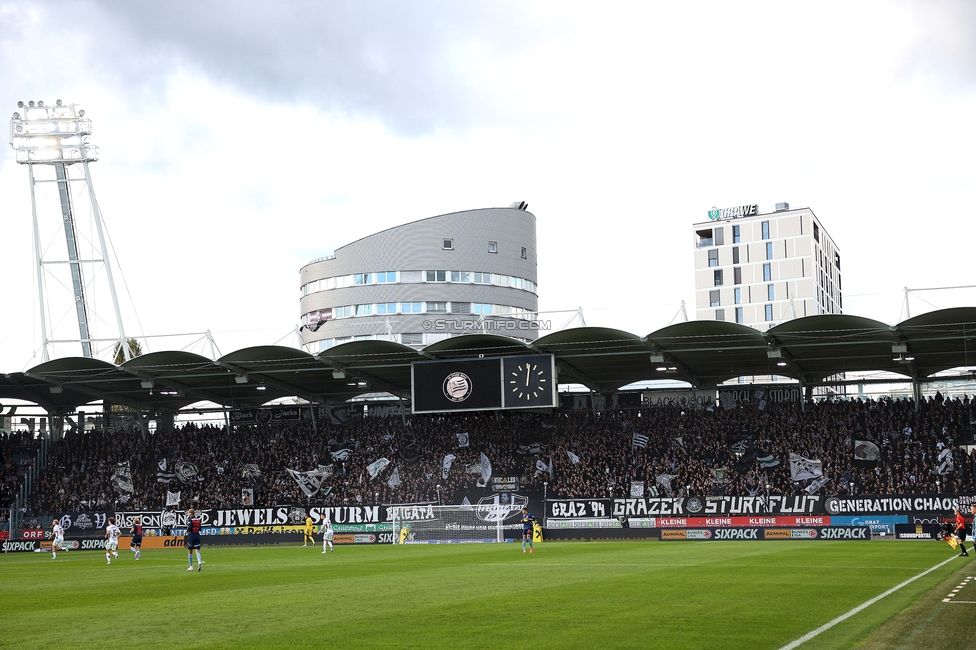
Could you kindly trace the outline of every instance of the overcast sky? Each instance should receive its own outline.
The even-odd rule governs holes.
[[[0,102],[12,115],[18,100],[79,102],[92,120],[101,160],[92,164],[92,181],[118,255],[127,333],[153,335],[212,331],[221,353],[259,344],[295,344],[300,266],[348,242],[391,226],[447,212],[527,201],[538,222],[540,309],[583,309],[587,324],[615,327],[643,335],[671,323],[684,299],[693,318],[693,223],[706,220],[708,208],[756,203],[767,212],[779,201],[813,209],[842,251],[845,311],[894,324],[902,317],[902,289],[974,284],[976,228],[976,2],[954,2],[274,2],[0,1]],[[20,371],[39,362],[28,175],[7,146],[0,156],[0,372]],[[922,292],[911,299],[911,315],[937,308],[976,304],[976,291]],[[186,347],[193,338],[148,340],[153,350]],[[555,326],[570,316],[552,315]]]

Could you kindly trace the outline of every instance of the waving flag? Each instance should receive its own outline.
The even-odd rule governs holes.
[[[390,461],[384,457],[377,460],[367,466],[367,470],[371,479],[374,479],[386,466],[390,464]]]

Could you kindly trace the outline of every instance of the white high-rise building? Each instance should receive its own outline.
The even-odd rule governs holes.
[[[838,248],[810,208],[790,209],[787,203],[778,203],[772,213],[760,213],[756,204],[722,209],[714,208],[708,212],[709,220],[694,224],[695,258],[696,318],[700,320],[724,320],[751,326],[763,331],[782,322],[804,316],[842,313],[841,255]]]

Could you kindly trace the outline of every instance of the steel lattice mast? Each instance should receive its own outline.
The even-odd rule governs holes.
[[[89,163],[97,160],[98,147],[90,144],[91,122],[75,104],[65,105],[59,99],[54,106],[46,106],[43,101],[19,102],[10,124],[10,144],[15,150],[17,163],[27,164],[30,182],[34,248],[40,315],[43,361],[50,361],[52,347],[58,343],[79,342],[84,357],[94,357],[93,344],[99,341],[119,342],[125,360],[130,358],[115,287],[103,222],[92,185]],[[96,293],[102,281],[102,270],[114,313],[117,331],[109,338],[95,337],[94,330],[97,319],[91,294]],[[66,246],[66,257],[62,258],[46,248],[41,225],[52,226],[55,222],[63,230]],[[73,311],[78,324],[78,338],[61,338],[55,335],[60,320],[50,316]],[[91,223],[97,236],[88,238],[78,222],[85,218],[78,213],[76,197],[87,192]],[[70,276],[72,306],[64,300],[58,301],[48,284],[48,279],[54,277],[53,288],[69,284],[58,277],[58,271],[66,267]],[[39,196],[45,197],[41,183],[56,183],[58,202],[53,206],[39,205]],[[60,208],[60,219],[55,220],[52,211]]]

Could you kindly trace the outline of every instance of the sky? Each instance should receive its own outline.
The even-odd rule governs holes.
[[[211,354],[199,333],[210,331],[220,354],[255,345],[297,345],[300,266],[362,236],[406,222],[455,211],[526,201],[537,220],[539,302],[541,311],[583,310],[585,322],[645,335],[678,319],[682,300],[694,319],[693,224],[707,219],[707,209],[755,203],[768,212],[779,202],[813,209],[842,252],[844,311],[893,324],[905,318],[904,290],[972,285],[976,232],[976,2],[693,2],[274,2],[234,1],[141,3],[119,0],[0,0],[0,103],[12,114],[21,99],[79,103],[91,120],[101,159],[91,164],[92,183],[115,251],[115,272],[127,335],[143,337],[146,350],[184,349]],[[28,173],[6,145],[0,153],[0,372],[22,372],[41,361]],[[936,308],[976,305],[976,289],[913,292],[908,306],[911,316]],[[555,313],[554,327],[572,315]]]

